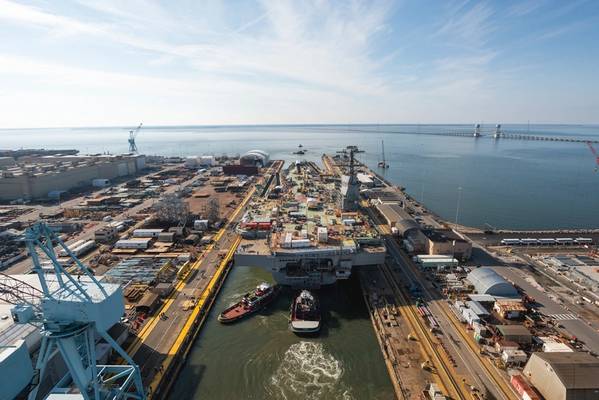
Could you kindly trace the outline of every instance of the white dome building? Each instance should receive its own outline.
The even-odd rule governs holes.
[[[251,166],[258,166],[262,167],[266,166],[269,162],[269,154],[261,150],[250,150],[241,156],[240,161],[240,165]]]

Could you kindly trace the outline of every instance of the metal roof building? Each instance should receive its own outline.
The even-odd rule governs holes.
[[[389,203],[376,204],[377,211],[386,219],[388,226],[395,227],[398,229],[400,235],[405,236],[408,231],[420,229],[420,225],[413,219],[411,215],[402,208],[399,204]]]
[[[546,400],[582,400],[599,399],[599,359],[582,352],[559,352],[557,353],[533,353],[524,369],[524,374]]]
[[[502,297],[518,297],[518,292],[514,286],[508,282],[494,270],[488,267],[473,269],[468,275],[467,278],[474,286],[476,290],[479,294],[485,294]]]

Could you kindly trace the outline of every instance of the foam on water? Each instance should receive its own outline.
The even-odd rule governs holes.
[[[271,384],[274,389],[274,394],[278,397],[285,399],[298,398],[317,400],[334,398],[347,399],[352,399],[350,391],[339,382],[343,374],[343,368],[340,361],[336,359],[326,351],[322,343],[305,341],[301,341],[290,346],[284,355],[279,367],[271,378]]]

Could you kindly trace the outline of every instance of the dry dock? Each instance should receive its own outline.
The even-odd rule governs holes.
[[[359,274],[364,301],[367,306],[372,324],[392,382],[397,398],[407,400],[418,396],[427,383],[433,380],[431,372],[420,367],[425,362],[418,343],[409,339],[411,331],[404,317],[400,311],[401,306],[397,304],[396,299],[387,282],[378,269],[374,268]]]

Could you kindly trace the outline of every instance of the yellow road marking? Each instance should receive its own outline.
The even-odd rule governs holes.
[[[200,312],[204,307],[213,289],[219,280],[227,265],[233,256],[236,249],[241,241],[241,237],[238,237],[233,244],[225,257],[220,264],[217,270],[204,290],[193,310],[166,356],[165,360],[163,361],[161,370],[168,370],[176,355],[179,351],[185,340],[188,336],[190,331]],[[148,399],[152,398],[152,394],[161,383],[164,375],[160,373],[155,375],[149,387]]]
[[[168,311],[178,295],[184,289],[187,284],[185,280],[179,282],[173,291],[155,314],[151,317],[149,319],[141,330],[139,334],[129,347],[127,351],[129,355],[133,357],[151,333],[160,320],[159,315],[164,312]],[[252,188],[248,193],[244,199],[229,218],[227,222],[219,231],[215,236],[215,241],[204,250],[190,269],[188,276],[191,276],[195,270],[199,269],[204,258],[214,247],[216,242],[218,242],[228,227],[247,203],[254,193],[256,188]]]

